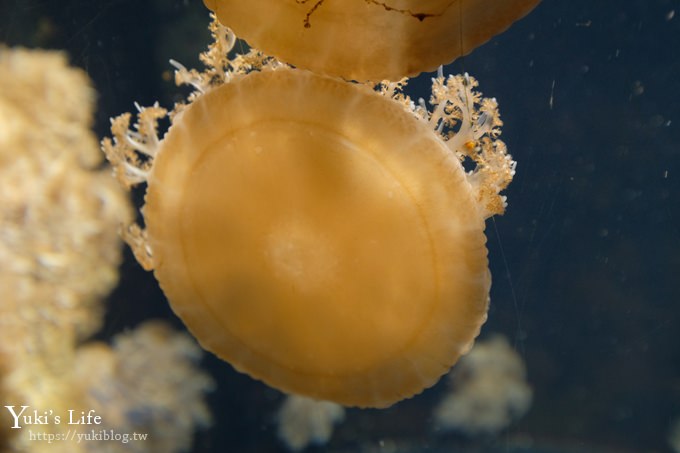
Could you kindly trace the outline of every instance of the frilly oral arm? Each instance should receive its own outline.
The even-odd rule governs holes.
[[[445,79],[441,73],[433,82],[433,92],[430,103],[435,107],[429,121],[435,121],[437,129],[449,147],[462,161],[469,157],[475,164],[475,168],[468,173],[467,177],[476,193],[485,218],[503,213],[507,204],[506,198],[499,193],[506,188],[515,174],[516,163],[507,152],[506,145],[499,139],[502,123],[495,98],[482,98],[481,94],[474,90],[479,83],[467,74],[451,76]]]
[[[467,178],[472,186],[485,218],[503,213],[507,204],[506,197],[499,194],[510,183],[515,173],[516,163],[507,152],[506,145],[499,139],[502,123],[495,98],[484,98],[475,89],[478,85],[477,81],[467,74],[445,77],[440,66],[436,77],[432,78],[432,93],[428,104],[422,97],[415,104],[403,91],[407,83],[406,78],[397,82],[383,81],[376,85],[378,92],[401,104],[409,111],[426,123],[436,132],[460,161],[471,160],[475,164],[473,169],[467,173]]]
[[[111,131],[114,139],[106,138],[102,141],[102,148],[107,158],[112,165],[117,179],[128,189],[147,180],[150,169],[159,144],[158,133],[158,120],[166,116],[167,111],[156,104],[151,107],[143,107],[137,106],[139,112],[137,123],[130,129],[131,113],[125,113],[111,120]]]
[[[114,139],[106,138],[102,141],[102,148],[113,169],[114,174],[124,187],[128,189],[139,184],[147,182],[153,160],[157,153],[159,144],[158,129],[158,121],[167,115],[167,110],[160,107],[156,104],[150,107],[142,107],[136,104],[138,112],[137,121],[134,126],[130,127],[131,113],[125,113],[111,120],[111,131]],[[135,223],[123,225],[121,234],[123,238],[130,246],[136,258],[145,269],[150,270],[152,266],[152,256],[146,235],[146,231]]]

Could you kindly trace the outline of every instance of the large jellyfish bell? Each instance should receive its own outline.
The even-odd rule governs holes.
[[[384,407],[432,386],[472,344],[486,318],[490,283],[484,232],[484,219],[505,209],[503,191],[514,175],[514,163],[498,137],[501,124],[494,99],[484,99],[475,90],[477,81],[467,76],[434,77],[431,99],[414,102],[401,91],[405,82],[357,83],[288,66],[255,50],[228,59],[235,38],[233,32],[214,22],[215,43],[201,58],[209,67],[202,73],[177,65],[177,81],[196,87],[188,105],[177,105],[171,113],[171,129],[159,140],[156,121],[167,113],[159,107],[140,108],[137,123],[130,128],[130,113],[112,120],[113,138],[102,145],[123,184],[148,183],[144,209],[145,229],[131,224],[124,234],[140,262],[153,271],[171,305],[202,345],[243,372],[284,391],[355,406]],[[474,169],[466,173],[461,163],[469,159]]]

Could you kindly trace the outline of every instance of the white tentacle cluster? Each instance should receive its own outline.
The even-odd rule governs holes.
[[[406,79],[396,82],[382,81],[376,88],[378,92],[404,105],[406,109],[425,122],[440,136],[450,150],[462,162],[467,160],[473,162],[474,167],[468,174],[468,180],[475,191],[482,210],[485,217],[503,213],[507,204],[506,197],[499,194],[510,183],[515,173],[516,163],[508,153],[505,143],[499,139],[502,123],[495,98],[484,98],[475,89],[478,85],[477,81],[466,73],[462,75],[450,75],[446,78],[440,66],[436,77],[432,78],[432,94],[428,102],[421,98],[415,104],[403,91],[407,83]]]

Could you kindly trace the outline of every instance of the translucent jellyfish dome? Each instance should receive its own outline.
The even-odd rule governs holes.
[[[315,72],[338,76],[351,80],[395,80],[427,71],[433,71],[438,67],[466,54],[503,31],[534,8],[541,0],[341,0],[203,0],[207,7],[216,13],[219,20],[252,45],[286,62]]]

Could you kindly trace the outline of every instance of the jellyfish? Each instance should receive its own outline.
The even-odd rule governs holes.
[[[339,76],[349,80],[395,80],[427,71],[431,71],[471,51],[506,29],[514,22],[530,12],[541,0],[432,0],[425,2],[417,0],[259,0],[246,2],[241,0],[204,0],[205,5],[221,20],[252,45],[296,66],[317,72]]]
[[[140,107],[135,125],[129,113],[112,120],[113,139],[105,139],[102,146],[120,181],[128,187],[145,182],[144,228],[133,223],[123,233],[143,267],[152,270],[170,304],[203,347],[249,375],[283,391],[349,406],[385,407],[433,385],[472,344],[486,318],[490,284],[484,229],[485,219],[506,209],[505,198],[499,194],[511,180],[516,166],[499,137],[501,123],[495,99],[481,98],[475,79],[467,75],[434,77],[431,99],[412,101],[404,92],[405,82],[355,83],[293,67],[253,49],[246,54],[228,58],[236,38],[231,30],[213,21],[214,44],[200,57],[207,67],[202,73],[175,62],[177,82],[196,88],[186,104],[177,105],[169,114],[161,106]],[[159,139],[158,121],[168,115],[172,122],[166,134]],[[475,168],[466,172],[463,161]]]

